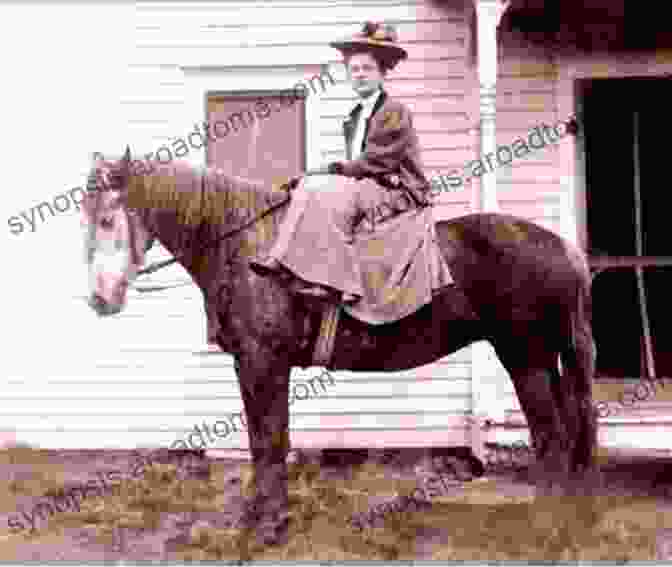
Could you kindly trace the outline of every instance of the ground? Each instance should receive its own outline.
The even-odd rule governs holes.
[[[456,479],[449,462],[429,459],[423,451],[399,452],[327,465],[309,457],[291,465],[290,492],[291,520],[289,544],[276,548],[256,549],[229,525],[238,512],[242,493],[247,493],[251,473],[249,465],[231,461],[211,461],[209,480],[191,478],[188,470],[168,464],[154,466],[143,478],[120,480],[106,496],[88,496],[78,512],[68,510],[37,521],[34,534],[10,532],[7,520],[71,483],[95,478],[95,471],[127,470],[133,456],[130,452],[44,452],[16,446],[0,452],[0,561],[49,560],[236,560],[285,559],[342,560],[352,559],[537,560],[596,560],[627,561],[672,558],[672,459],[610,455],[603,457],[606,487],[604,494],[578,502],[566,499],[553,505],[535,500],[523,466],[516,470],[499,466],[485,471],[485,476],[471,479],[461,471]],[[421,509],[382,512],[359,532],[349,518],[385,501],[402,500],[435,473],[444,475],[444,488]]]

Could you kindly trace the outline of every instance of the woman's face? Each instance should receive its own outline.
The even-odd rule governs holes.
[[[360,53],[351,55],[347,62],[348,74],[353,90],[361,97],[365,98],[371,94],[382,85],[386,74],[381,70],[375,58],[369,53]]]

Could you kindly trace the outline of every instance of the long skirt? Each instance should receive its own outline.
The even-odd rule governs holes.
[[[280,229],[280,233],[270,253],[296,275],[307,281],[331,287],[341,291],[363,296],[362,278],[353,244],[359,233],[376,231],[376,224],[416,207],[403,190],[388,189],[369,179],[358,180],[338,175],[317,175],[304,177],[292,194],[292,202]]]

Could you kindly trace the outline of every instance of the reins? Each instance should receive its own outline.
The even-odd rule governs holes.
[[[241,226],[229,231],[206,243],[202,250],[206,250],[252,226],[276,210],[290,202],[292,198],[288,195],[286,198],[265,210],[254,218],[248,221]],[[169,259],[152,263],[149,266],[138,271],[137,276],[150,274],[178,262],[186,257],[186,253],[176,255]],[[149,286],[144,288],[140,288],[133,286],[136,291],[145,292],[160,291],[185,285],[190,285],[192,281],[166,286]]]

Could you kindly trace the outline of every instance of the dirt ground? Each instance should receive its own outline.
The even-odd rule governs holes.
[[[34,518],[36,531],[12,532],[7,522],[66,487],[95,478],[95,473],[113,470],[127,471],[135,455],[121,451],[41,451],[16,447],[0,451],[0,561],[189,560],[350,560],[363,559],[524,560],[599,560],[620,561],[672,559],[672,459],[610,455],[601,457],[606,489],[600,495],[555,501],[536,499],[522,463],[487,469],[484,476],[472,478],[462,462],[431,457],[424,451],[390,451],[368,454],[303,455],[290,466],[290,516],[289,541],[285,546],[262,549],[253,546],[230,526],[240,510],[243,494],[249,494],[250,465],[232,461],[209,461],[209,479],[194,478],[199,460],[177,467],[171,464],[155,465],[140,479],[119,478],[105,496],[90,495],[81,505],[81,510],[67,509],[48,518]],[[445,480],[442,490],[420,510],[400,508],[376,515],[360,532],[351,519],[384,502],[401,501],[417,487],[426,485],[430,476],[441,474]]]

